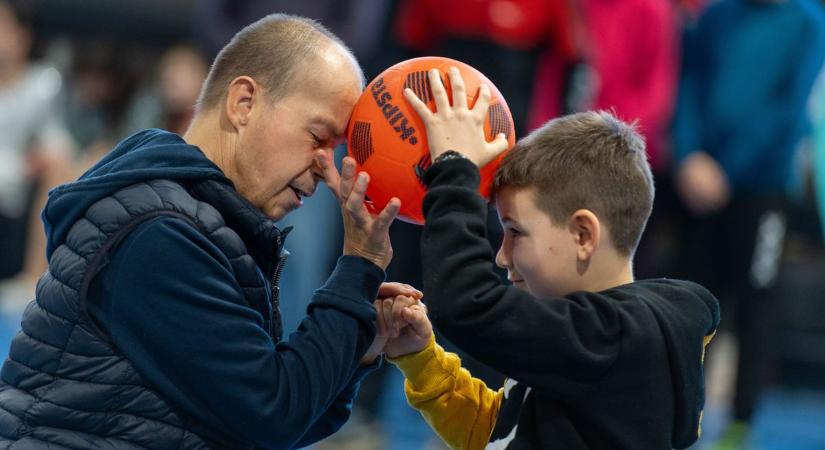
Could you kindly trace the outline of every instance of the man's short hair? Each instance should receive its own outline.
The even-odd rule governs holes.
[[[507,186],[536,188],[536,206],[548,215],[555,224],[563,225],[576,210],[589,209],[606,225],[615,248],[623,255],[633,256],[652,209],[654,186],[643,137],[638,133],[634,124],[626,124],[607,111],[591,111],[564,116],[550,121],[517,143],[516,147],[506,156],[497,172],[494,182],[494,190]]]
[[[239,76],[248,76],[264,87],[268,95],[274,100],[280,98],[294,87],[300,79],[299,74],[309,68],[317,55],[331,42],[340,46],[348,53],[363,83],[363,76],[357,62],[348,47],[336,36],[317,21],[299,16],[283,14],[271,14],[247,26],[236,34],[232,39],[217,55],[201,90],[197,104],[198,111],[211,109],[224,99],[228,87],[233,79]]]

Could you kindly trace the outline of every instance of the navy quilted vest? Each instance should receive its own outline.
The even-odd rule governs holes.
[[[274,320],[267,293],[270,287],[256,266],[263,262],[276,261],[282,240],[276,227],[235,193],[231,187],[213,180],[200,181],[185,187],[175,181],[155,180],[126,187],[94,203],[74,225],[50,258],[49,270],[38,283],[35,300],[28,305],[22,320],[22,330],[14,339],[0,376],[0,449],[84,448],[153,449],[248,448],[252,446],[220,432],[209,429],[173,406],[142,379],[133,366],[111,343],[90,318],[84,305],[86,293],[93,278],[104,267],[111,253],[129,232],[147,220],[161,215],[179,217],[204,233],[231,261],[236,277],[249,305],[261,313],[275,339],[280,339],[280,320]],[[273,266],[261,268],[271,273],[276,272]],[[267,240],[277,237],[277,245]]]

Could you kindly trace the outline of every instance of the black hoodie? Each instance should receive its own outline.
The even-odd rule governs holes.
[[[424,177],[430,188],[423,204],[426,218],[422,239],[424,290],[431,320],[442,334],[467,353],[510,378],[490,442],[492,448],[523,449],[547,448],[558,449],[653,450],[687,447],[697,439],[704,400],[703,363],[704,349],[719,323],[718,302],[711,293],[695,283],[664,279],[639,281],[600,292],[576,292],[563,297],[539,299],[520,289],[504,284],[493,269],[494,253],[486,238],[486,204],[478,194],[479,170],[467,160],[450,160],[433,166]]]

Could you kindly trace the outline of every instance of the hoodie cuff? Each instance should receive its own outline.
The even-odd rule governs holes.
[[[359,319],[369,322],[375,321],[375,311],[373,303],[378,293],[379,288],[385,277],[385,272],[375,264],[361,257],[344,255],[340,257],[333,272],[323,286],[316,291],[313,302],[309,305],[309,309],[319,306],[324,306],[347,310],[355,314]]]
[[[446,359],[446,353],[440,346],[435,343],[434,335],[432,335],[429,342],[425,348],[418,352],[405,355],[395,358],[387,358],[389,362],[396,366],[399,369],[415,391],[423,392],[427,392],[438,387],[445,378],[454,375]]]
[[[429,189],[439,186],[445,185],[465,187],[475,190],[479,187],[481,177],[479,169],[473,162],[465,158],[457,158],[447,160],[434,164],[424,173],[423,180]]]

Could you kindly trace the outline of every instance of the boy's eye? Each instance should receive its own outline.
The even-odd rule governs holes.
[[[519,230],[512,228],[508,228],[507,230],[510,235],[515,237],[521,235],[521,233]]]

